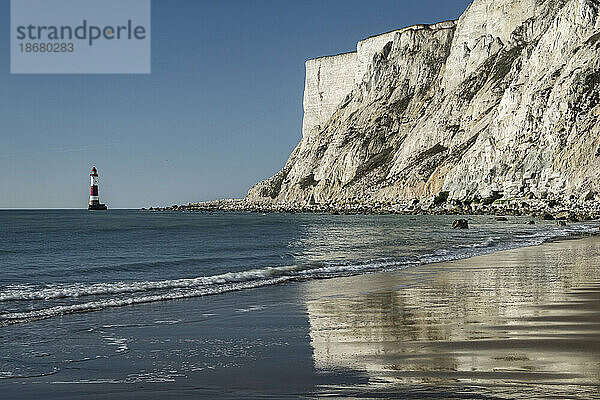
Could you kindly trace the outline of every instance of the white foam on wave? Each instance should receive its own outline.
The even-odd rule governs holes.
[[[56,316],[81,312],[97,311],[102,309],[147,303],[168,300],[174,300],[193,297],[197,297],[259,287],[281,283],[291,279],[291,277],[281,277],[279,278],[246,282],[234,284],[228,284],[216,287],[210,287],[181,291],[175,291],[160,295],[156,295],[122,298],[101,300],[63,306],[57,306],[33,311],[9,313],[0,315],[0,327],[18,322],[49,318]]]
[[[0,302],[13,301],[46,300],[65,298],[74,298],[86,296],[105,295],[130,293],[166,289],[189,288],[248,281],[260,279],[266,279],[278,276],[287,275],[301,268],[297,266],[281,266],[279,267],[269,267],[239,272],[232,272],[213,276],[156,281],[120,282],[85,284],[85,283],[48,285],[42,288],[30,285],[14,285],[0,292]]]

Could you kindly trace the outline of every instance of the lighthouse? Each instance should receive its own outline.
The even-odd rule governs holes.
[[[91,179],[91,183],[90,196],[88,210],[107,210],[107,205],[99,203],[98,180],[98,175],[96,167],[94,166],[91,171],[90,175]]]

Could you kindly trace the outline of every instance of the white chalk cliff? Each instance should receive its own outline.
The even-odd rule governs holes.
[[[311,60],[306,63],[303,137],[282,170],[272,177],[250,189],[246,200],[291,205],[376,201],[390,202],[432,198],[442,192],[457,200],[483,199],[492,196],[508,199],[532,198],[579,199],[600,190],[600,0],[474,0],[459,20],[429,26],[419,25],[372,37],[360,42],[356,52]]]

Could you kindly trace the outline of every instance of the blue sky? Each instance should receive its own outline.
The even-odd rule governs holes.
[[[290,1],[286,0],[152,0],[152,75],[11,75],[9,50],[9,0],[0,1],[0,208],[85,208],[89,192],[89,169],[96,164],[100,174],[100,198],[113,209],[178,204],[220,198],[244,196],[249,187],[279,170],[301,137],[304,63],[307,59],[354,50],[358,41],[371,35],[419,23],[432,23],[459,17],[471,1],[465,0],[321,0]]]

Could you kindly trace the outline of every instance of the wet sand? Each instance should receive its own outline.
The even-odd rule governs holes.
[[[600,398],[600,238],[590,238],[553,243],[454,262],[419,267],[391,275],[374,275],[364,279],[340,279],[333,288],[323,282],[307,285],[311,296],[321,299],[307,301],[315,363],[318,369],[345,368],[365,372],[369,378],[368,386],[376,386],[385,392],[412,385],[432,385],[469,393],[510,398],[571,397]],[[326,298],[329,291],[356,294]]]
[[[393,397],[414,398],[600,398],[600,237],[591,237],[496,253],[466,260],[410,268],[402,271],[295,283],[208,297],[119,308],[5,327],[0,330],[0,369],[14,372],[9,379],[0,379],[2,398],[223,398],[308,398],[328,396],[363,398]]]

